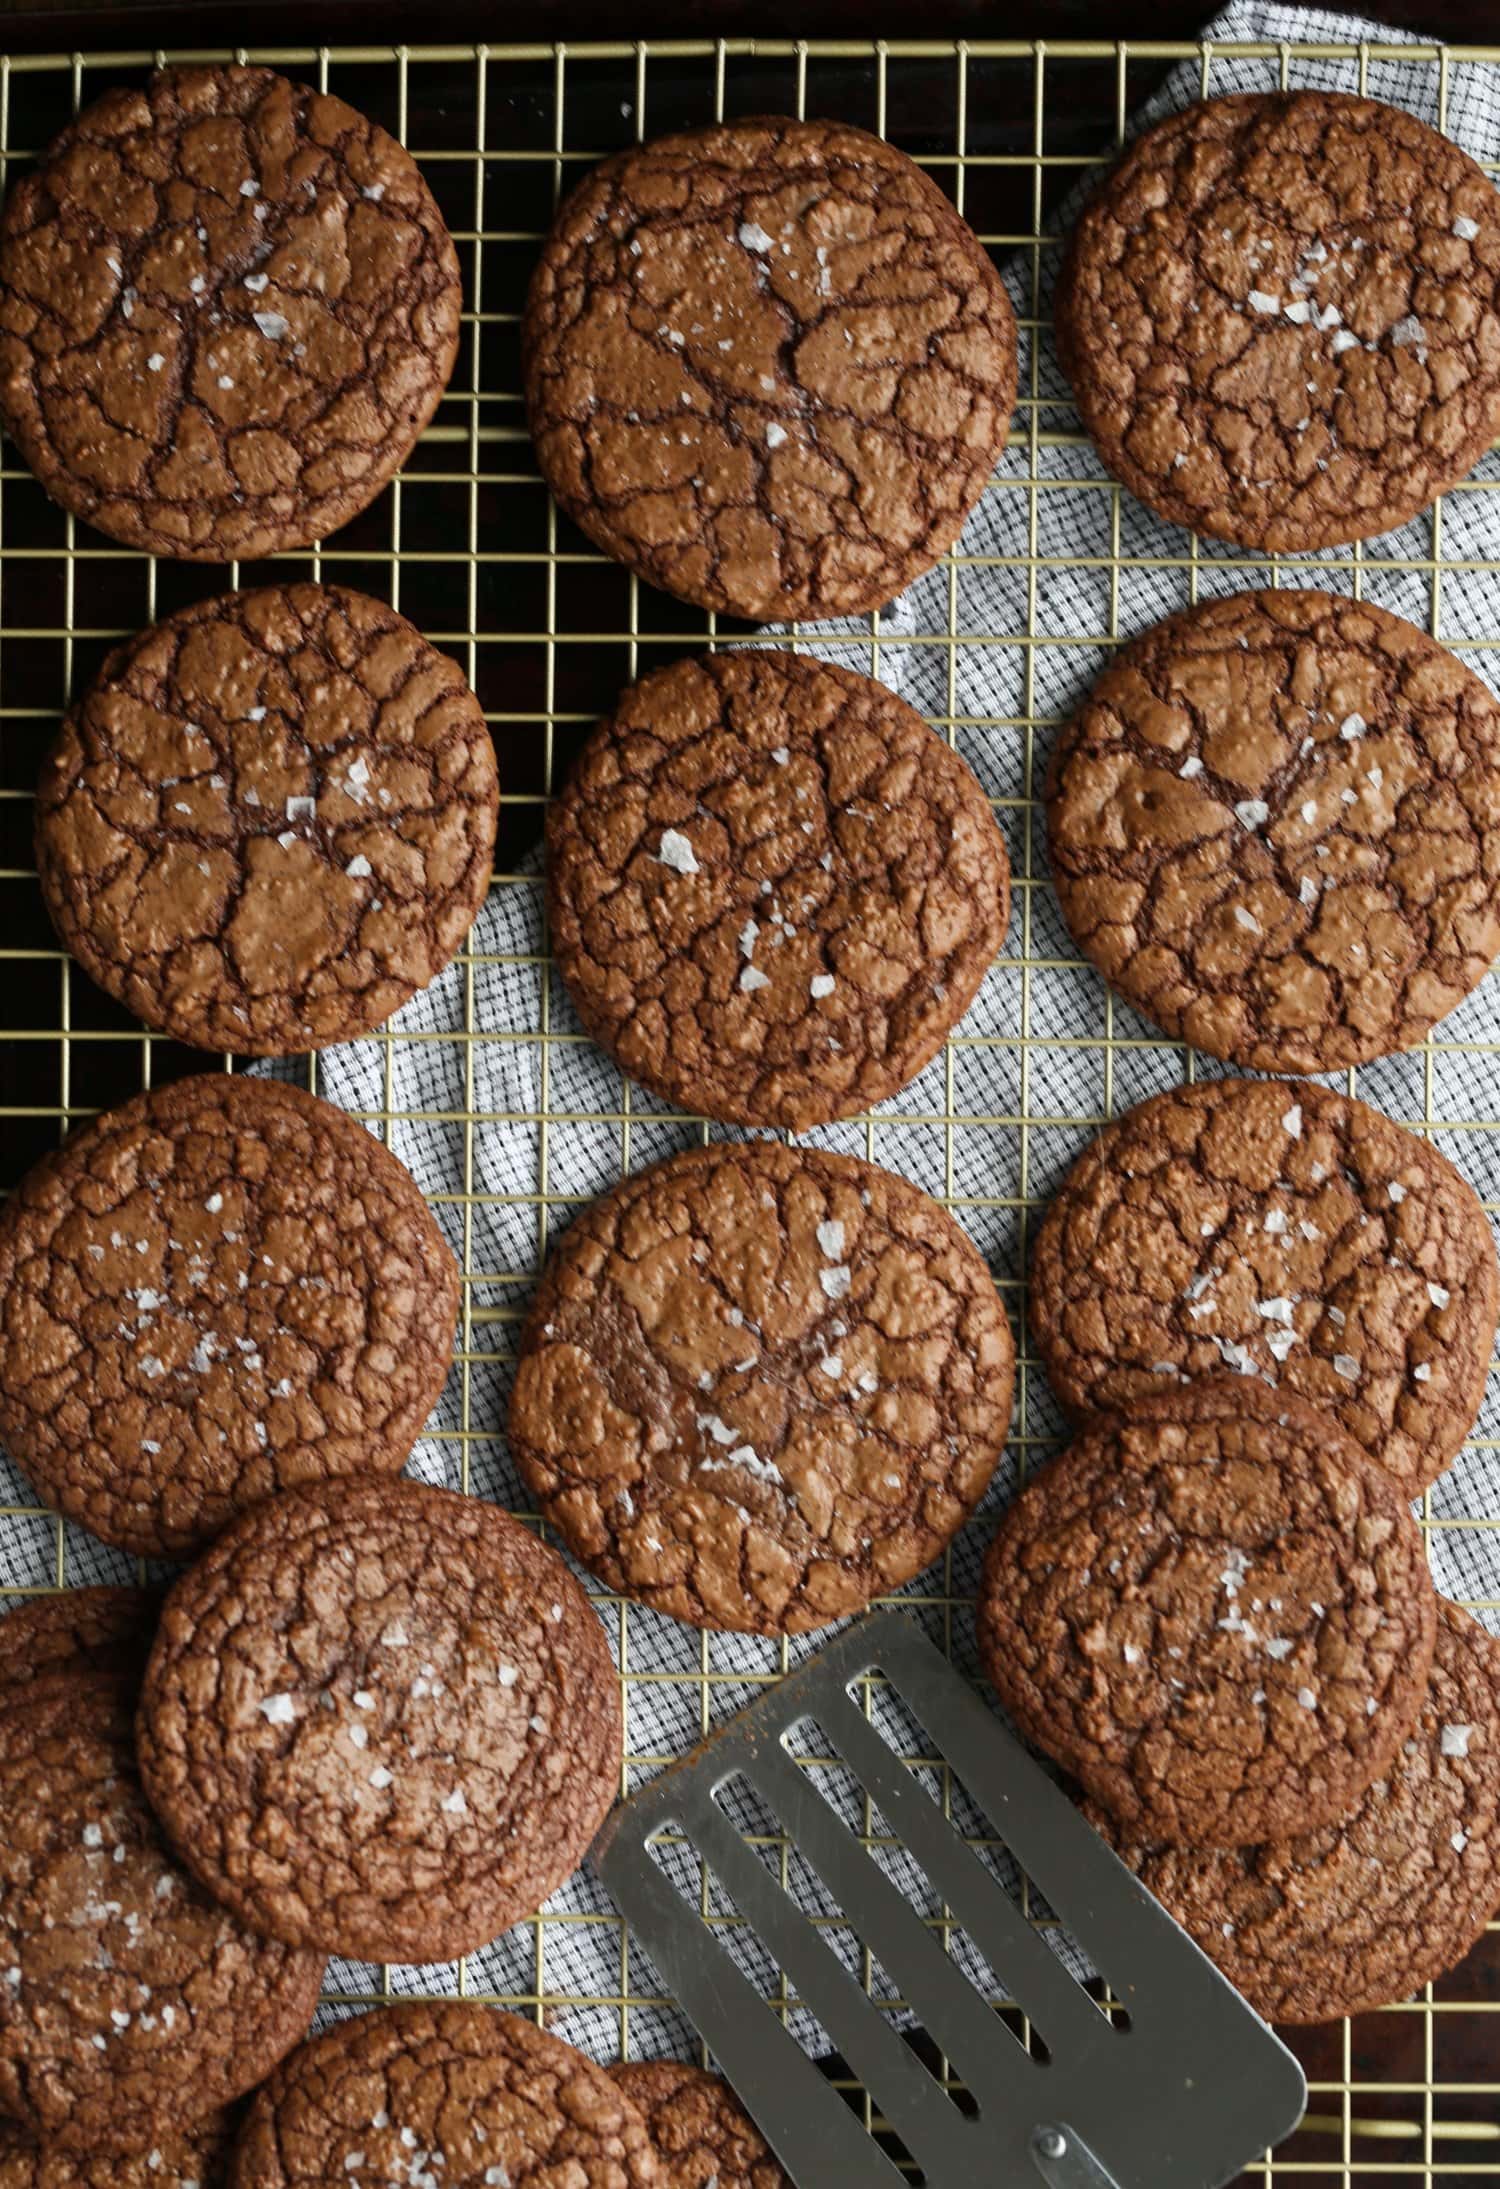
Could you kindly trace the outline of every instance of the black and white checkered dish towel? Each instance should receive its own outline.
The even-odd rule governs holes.
[[[399,1043],[373,1039],[323,1053],[316,1082],[327,1099],[357,1112],[394,1113],[389,1142],[416,1175],[470,1273],[470,1365],[454,1372],[413,1471],[457,1486],[466,1449],[471,1489],[509,1506],[524,1503],[502,1435],[515,1322],[540,1258],[571,1206],[697,1136],[632,1089],[628,1146],[616,1118],[623,1104],[621,1075],[588,1043],[542,1046],[539,1031],[578,1032],[564,989],[542,966],[539,870],[494,888],[472,934],[473,965],[455,965],[393,1021]],[[1024,409],[996,480],[964,530],[960,565],[921,578],[881,621],[876,672],[927,715],[982,722],[953,734],[1000,808],[1017,874],[1026,873],[1023,798],[1032,717],[1032,780],[1040,779],[1052,733],[1102,666],[1111,625],[1111,496],[1092,450],[1033,446]],[[1022,913],[963,1030],[1006,1037],[1010,1046],[956,1047],[864,1126],[827,1127],[810,1139],[874,1159],[940,1196],[951,1174],[960,1216],[1004,1283],[1021,1275],[1022,1130],[1001,1120],[1026,1117],[1024,1190],[1043,1200],[1091,1133],[1078,1119],[1121,1109],[1182,1079],[1184,1055],[1117,1003],[1112,1030],[1153,1045],[1115,1049],[1106,1086],[1106,993],[1095,975],[1050,964],[1075,956],[1048,890],[1030,892],[1029,969],[1022,979]],[[612,1908],[587,1869],[555,1895],[540,1926],[524,1926],[468,1962],[467,1990],[548,2004],[549,2024],[602,2058],[693,2051],[695,2038],[636,1949],[625,1963]],[[628,1674],[628,1754],[653,1760],[681,1753],[702,1735],[705,1692],[713,1718],[730,1715],[784,1659],[780,1644],[695,1632],[646,1611],[602,1612]],[[1461,1127],[1500,1113],[1500,976],[1492,976],[1440,1031],[1474,1047],[1394,1058],[1360,1071],[1357,1091],[1400,1120],[1451,1123],[1435,1137],[1487,1201],[1500,1204],[1500,1136]],[[1429,628],[1436,585],[1440,634],[1463,655],[1465,639],[1500,629],[1500,495],[1456,491],[1442,508],[1443,575],[1397,567],[1432,555],[1430,514],[1362,550],[1364,596]],[[1401,35],[1355,18],[1276,6],[1236,5],[1209,25],[1210,61],[1178,66],[1140,120],[1209,94],[1276,88],[1284,62],[1212,51],[1237,40],[1401,44]],[[971,1596],[982,1551],[1015,1481],[1013,1453],[950,1558],[909,1590],[919,1617],[972,1670]],[[1017,311],[1040,320],[1039,355],[1022,335],[1020,389],[1039,396],[1042,433],[1077,425],[1048,334],[1057,241],[1005,269]],[[1446,67],[1446,132],[1477,158],[1500,158],[1500,69],[1453,61]],[[1437,1584],[1454,1597],[1500,1600],[1500,1532],[1437,1527],[1429,1538]],[[1483,1446],[1467,1451],[1431,1495],[1438,1522],[1500,1516],[1500,1456]],[[1130,567],[1117,578],[1115,635],[1128,636],[1188,602],[1187,569]],[[1431,59],[1369,59],[1364,89],[1437,124],[1441,68]],[[34,1587],[53,1579],[53,1525],[0,1520],[0,1579]],[[1123,495],[1118,548],[1124,557],[1183,558],[1187,538]],[[1271,581],[1271,571],[1240,551],[1205,543],[1196,562],[1200,598]],[[72,1581],[128,1577],[130,1563],[70,1527],[66,1573]],[[1061,1421],[1039,1372],[1026,1375],[1015,1430],[1045,1448]],[[1355,57],[1284,60],[1289,85],[1359,90],[1359,66]],[[1351,589],[1348,549],[1282,563],[1282,581]],[[868,623],[808,629],[821,654],[871,668]],[[457,1990],[456,1968],[392,1970],[393,1991],[434,1996]],[[1085,566],[1043,569],[1032,592],[1025,560],[1033,462],[1038,556],[1088,558]],[[810,1913],[831,1914],[810,1871],[793,1869],[793,1891]],[[916,1868],[895,1855],[887,1865],[915,1904],[932,1899]],[[332,1988],[378,1991],[380,1972],[335,1965]],[[1494,1380],[1475,1437],[1497,1435],[1500,1387]],[[746,1967],[774,1993],[775,1971],[741,1940]],[[835,1929],[825,1934],[859,1971],[855,1941]],[[1498,665],[1484,652],[1464,657],[1494,683]],[[862,1822],[854,1787],[827,1787]],[[0,1460],[0,1493],[28,1494]],[[953,1950],[985,1980],[961,1936]],[[816,1637],[790,1647],[793,1663],[816,1647]],[[1490,456],[1475,476],[1500,480]],[[1050,223],[1059,239],[1071,208]]]

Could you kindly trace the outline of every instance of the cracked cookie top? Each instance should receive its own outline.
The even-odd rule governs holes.
[[[114,89],[88,108],[7,195],[0,219],[0,411],[24,458],[56,501],[130,548],[207,563],[261,557],[326,537],[368,505],[405,459],[436,408],[456,358],[461,296],[457,257],[438,209],[412,158],[385,132],[341,102],[258,67],[164,69],[141,90]]]
[[[104,1673],[127,1680],[137,1679],[148,1657],[160,1605],[159,1596],[142,1588],[103,1587],[72,1588],[22,1599],[0,1600],[0,1705],[15,1698],[17,1691],[40,1678],[64,1672]]]
[[[1410,1996],[1457,1964],[1475,1944],[1500,1904],[1500,1646],[1462,1610],[1442,1600],[1427,1696],[1412,1735],[1349,1816],[1314,1834],[1218,1852],[1129,1844],[1108,1815],[1093,1809],[1089,1820],[1258,2011],[1276,2022],[1311,2024],[1364,2012]]]
[[[793,2189],[788,2178],[727,2083],[719,2076],[674,2060],[619,2063],[609,2071],[613,2080],[645,2118],[651,2143],[662,2170],[662,2189]]]
[[[586,747],[548,822],[549,922],[555,956],[584,1024],[629,1074],[668,1100],[724,1121],[802,1130],[877,1103],[918,1075],[969,1005],[1006,932],[1010,876],[1003,840],[977,778],[908,705],[871,678],[785,652],[743,651],[670,664],[629,689]]]
[[[0,1432],[10,1453],[45,1499],[104,1540],[144,1555],[188,1556],[200,1549],[242,1508],[310,1477],[400,1470],[448,1374],[459,1299],[458,1267],[410,1173],[351,1117],[298,1088],[270,1080],[204,1074],[140,1096],[84,1126],[26,1176],[0,1212]]]
[[[700,1627],[772,1634],[817,1628],[900,1586],[934,1561],[973,1509],[991,1477],[1009,1426],[1014,1349],[1003,1307],[984,1260],[949,1214],[913,1185],[862,1160],[756,1142],[692,1149],[627,1179],[573,1223],[549,1259],[525,1326],[510,1416],[511,1450],[544,1515],[580,1559],[622,1593]]]
[[[563,2041],[519,2016],[467,2002],[410,2002],[347,2019],[325,2030],[286,2062],[255,2101],[241,2134],[230,2179],[232,2189],[393,2189],[398,2183],[456,2189],[668,2189],[651,2151],[644,2122],[607,2072]]]
[[[151,1027],[193,1046],[252,1055],[291,1055],[355,1037],[384,1020],[443,969],[468,933],[488,887],[499,800],[493,745],[479,705],[457,665],[384,604],[345,588],[299,584],[219,596],[181,610],[114,652],[68,716],[43,768],[37,799],[36,853],[43,896],[61,939],[98,984]]]
[[[151,1799],[182,1859],[218,1898],[268,1935],[364,1961],[423,1962],[456,1960],[531,1914],[580,1863],[618,1787],[622,1739],[620,1692],[603,1626],[564,1562],[515,1519],[477,1498],[406,1481],[317,1485],[268,1500],[222,1536],[168,1597],[145,1682],[139,1725],[140,1768]]]
[[[161,2124],[180,2123],[184,2099],[207,2114],[256,2084],[305,2032],[318,1998],[323,1959],[252,1934],[172,1861],[138,1781],[129,1692],[120,1682],[63,1673],[21,1692],[0,1711],[0,2108],[50,2148],[88,2152],[150,2148]]]
[[[1500,426],[1500,208],[1489,176],[1454,144],[1399,108],[1327,91],[1217,98],[1166,118],[1140,136],[1080,218],[1071,238],[1055,300],[1058,350],[1084,424],[1110,471],[1161,516],[1201,533],[1282,554],[1378,535],[1407,521],[1474,466]]]
[[[1063,1180],[1038,1232],[1030,1272],[1030,1323],[1051,1384],[1074,1415],[1127,1410],[1140,1398],[1228,1368],[1327,1409],[1411,1498],[1437,1478],[1469,1432],[1483,1394],[1495,1331],[1500,1278],[1486,1213],[1470,1186],[1434,1146],[1357,1100],[1314,1084],[1226,1080],[1173,1089],[1140,1105],[1103,1131]]]
[[[1055,747],[1046,786],[1050,870],[1069,931],[1114,989],[1172,1037],[1257,1071],[1326,1072],[1413,1047],[1477,985],[1500,947],[1500,707],[1484,683],[1437,643],[1397,616],[1339,595],[1291,589],[1236,594],[1189,609],[1147,630],[1112,661]]]
[[[1397,1488],[1324,1413],[1248,1379],[1218,1378],[1143,1403],[1127,1416],[1098,1418],[1030,1483],[1007,1513],[986,1560],[976,1619],[984,1668],[1020,1730],[1112,1811],[1131,1838],[1231,1847],[1318,1828],[1343,1816],[1392,1761],[1418,1716],[1432,1653],[1437,1608],[1421,1534]]]
[[[157,2127],[150,2145],[134,2153],[70,2152],[40,2145],[12,2123],[0,2121],[0,2189],[225,2189],[233,2128],[227,2116],[217,2116],[198,2128]]]
[[[1016,386],[1015,316],[994,264],[947,198],[903,152],[842,123],[771,117],[667,136],[617,154],[588,175],[562,206],[532,281],[522,331],[529,418],[542,473],[564,511],[605,551],[678,598],[753,620],[828,617],[881,606],[947,551],[983,489],[1006,439]]]

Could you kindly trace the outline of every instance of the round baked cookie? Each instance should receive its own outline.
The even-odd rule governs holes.
[[[1074,1776],[1136,1838],[1226,1847],[1313,1830],[1344,1816],[1397,1754],[1419,1712],[1433,1650],[1436,1604],[1421,1535],[1398,1489],[1327,1415],[1250,1379],[1219,1377],[1143,1403],[1127,1417],[1099,1417],[1025,1488],[1006,1515],[986,1559],[977,1612],[979,1646],[988,1676],[1023,1734]]]
[[[978,779],[906,703],[871,678],[782,651],[739,651],[670,664],[630,688],[587,746],[548,823],[548,916],[554,955],[586,1028],[633,1077],[668,1100],[724,1121],[801,1131],[876,1104],[917,1076],[967,1009],[1006,934],[1010,876],[1004,842]]]
[[[1469,1952],[1500,1905],[1500,1646],[1464,1613],[1442,1600],[1428,1695],[1413,1735],[1349,1817],[1311,1835],[1216,1853],[1177,1847],[1148,1848],[1124,1842],[1107,1814],[1092,1808],[1089,1815],[1132,1869],[1260,2013],[1283,2023],[1319,2023],[1408,1997],[1455,1965]]]
[[[1170,1035],[1217,1057],[1260,1071],[1326,1072],[1413,1047],[1477,985],[1500,946],[1500,709],[1484,683],[1421,631],[1372,605],[1311,590],[1248,592],[1199,605],[1150,628],[1111,663],[1054,750],[1046,791],[1051,874],[1072,936],[1114,989]]]
[[[186,2129],[161,2128],[150,2146],[132,2154],[96,2151],[72,2152],[41,2146],[12,2123],[0,2121],[0,2189],[225,2189],[233,2129],[227,2116],[218,2115],[201,2127]]]
[[[130,1684],[138,1680],[150,1650],[159,1609],[159,1597],[141,1588],[79,1587],[0,1603],[0,1707],[16,1697],[18,1691],[39,1679],[70,1672],[102,1673]]]
[[[239,1519],[176,1587],[165,1606],[141,1701],[138,1744],[144,1782],[173,1846],[210,1892],[266,1935],[363,1961],[453,1961],[530,1915],[580,1863],[618,1787],[623,1736],[618,1681],[600,1619],[561,1559],[511,1516],[475,1498],[405,1480],[315,1485],[277,1497]]]
[[[1004,447],[1016,390],[1015,315],[994,264],[947,197],[896,147],[841,123],[768,116],[671,135],[618,153],[588,174],[561,207],[531,282],[521,334],[528,415],[542,474],[564,511],[607,553],[678,598],[749,619],[816,618],[863,612],[887,602],[952,546]]]
[[[1472,468],[1500,428],[1500,207],[1488,175],[1455,145],[1403,110],[1352,95],[1304,91],[1224,97],[1192,106],[1153,125],[1130,147],[1075,226],[1060,276],[1055,305],[1058,352],[1084,424],[1109,470],[1157,513],[1196,532],[1279,553],[1302,552],[1383,533],[1407,521]]]
[[[0,2006],[0,2109],[54,2152],[144,2151],[183,2126],[184,2104],[207,2116],[255,2085],[305,2033],[318,1999],[323,1959],[253,1935],[172,1861],[141,1789],[134,1754],[130,1692],[122,1682],[65,1673],[36,1683],[0,1708],[0,1967],[6,1974]]]
[[[1004,1444],[1010,1418],[1014,1348],[1004,1309],[983,1258],[949,1214],[910,1183],[857,1159],[762,1142],[692,1148],[627,1179],[574,1222],[549,1258],[524,1328],[509,1422],[512,1453],[547,1522],[610,1587],[693,1625],[766,1634],[800,1632],[829,1623],[906,1582],[935,1560],[978,1503]]]
[[[466,937],[488,888],[499,807],[493,744],[479,704],[456,664],[383,603],[343,588],[303,584],[218,596],[183,609],[109,655],[96,682],[69,713],[43,767],[36,806],[36,857],[44,899],[61,940],[101,987],[152,1028],[195,1047],[266,1056],[296,1054],[360,1036],[433,981]]]
[[[609,2071],[613,2080],[644,2117],[661,2172],[662,2189],[794,2189],[792,2184],[724,2079],[687,2064],[670,2061],[619,2063]]]
[[[231,2189],[386,2189],[389,2183],[439,2183],[446,2189],[668,2189],[652,2154],[644,2122],[605,2071],[565,2042],[516,2015],[460,2001],[408,2002],[334,2024],[287,2060],[256,2099],[240,2135],[230,2175]]]
[[[457,256],[433,197],[405,149],[343,102],[258,67],[164,69],[141,90],[115,88],[87,109],[8,193],[0,220],[0,407],[6,428],[45,489],[67,509],[130,548],[215,564],[301,547],[335,531],[368,505],[403,462],[435,410],[456,360],[461,298]]]
[[[84,1126],[26,1176],[0,1212],[0,1437],[41,1496],[104,1540],[143,1555],[190,1556],[238,1511],[279,1489],[332,1474],[398,1473],[440,1392],[450,1363],[460,1290],[457,1267],[410,1173],[352,1118],[299,1088],[270,1080],[205,1074],[142,1095]]]
[[[1488,1220],[1472,1188],[1434,1146],[1363,1103],[1315,1084],[1225,1079],[1172,1089],[1139,1105],[1099,1134],[1059,1186],[1037,1235],[1030,1268],[1030,1325],[1050,1382],[1072,1415],[1127,1410],[1141,1399],[1227,1368],[1325,1408],[1411,1498],[1433,1481],[1458,1451],[1482,1400],[1500,1303],[1500,1281]]]

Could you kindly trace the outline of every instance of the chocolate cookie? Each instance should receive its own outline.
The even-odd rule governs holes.
[[[723,2078],[680,2062],[622,2062],[609,2071],[613,2080],[645,2118],[653,2148],[661,2166],[662,2189],[794,2189],[792,2184]]]
[[[667,1100],[725,1121],[802,1130],[876,1104],[917,1076],[967,1009],[1004,938],[1009,908],[1009,868],[1003,840],[977,778],[908,705],[878,683],[850,671],[781,652],[743,651],[674,663],[633,685],[590,741],[548,822],[548,900],[553,953],[586,1028],[632,1076]]]
[[[110,655],[92,689],[72,708],[42,770],[36,810],[36,855],[43,895],[61,940],[103,989],[151,1027],[191,1046],[256,1055],[290,1055],[356,1037],[382,1021],[439,973],[466,937],[488,888],[499,803],[494,751],[482,711],[458,667],[384,604],[343,588],[304,584],[215,597],[180,611]]]
[[[1175,1089],[1141,1104],[1104,1131],[1067,1174],[1038,1232],[1030,1269],[1030,1324],[1050,1381],[1072,1414],[1126,1410],[1142,1398],[1228,1368],[1324,1407],[1413,1498],[1442,1472],[1471,1427],[1484,1390],[1500,1302],[1500,1284],[1487,1216],[1470,1186],[1433,1146],[1359,1101],[1317,1085],[1223,1079]]]
[[[227,2116],[218,2115],[200,2129],[161,2129],[154,2144],[136,2153],[68,2152],[41,2146],[14,2125],[0,2120],[0,2189],[225,2189],[232,2133]]]
[[[1124,998],[1174,1038],[1258,1071],[1328,1072],[1413,1046],[1480,981],[1500,943],[1500,708],[1484,684],[1417,628],[1368,604],[1308,589],[1244,593],[1197,606],[1148,630],[1113,661],[1055,748],[1046,788],[1051,869],[1066,922],[1080,947]]]
[[[0,1618],[0,1706],[16,1697],[17,1691],[37,1680],[63,1672],[103,1673],[133,1684],[143,1670],[154,1635],[160,1601],[154,1593],[129,1587],[88,1587],[11,1600]]]
[[[1249,1379],[1221,1378],[1145,1402],[1128,1417],[1099,1418],[1025,1489],[1007,1514],[987,1557],[978,1607],[978,1638],[987,1673],[1022,1732],[1081,1782],[1132,1837],[1224,1847],[1316,1829],[1341,1818],[1394,1759],[1422,1706],[1437,1612],[1421,1535],[1398,1489],[1325,1414]]]
[[[230,2177],[231,2189],[387,2189],[387,2184],[439,2185],[447,2189],[666,2189],[640,2116],[604,2070],[566,2043],[516,2015],[462,2002],[409,2002],[343,2021],[325,2030],[286,2062],[255,2101],[240,2137]]]
[[[1010,1421],[1014,1349],[1004,1310],[983,1258],[945,1210],[908,1182],[854,1158],[757,1142],[694,1148],[627,1179],[575,1222],[549,1259],[524,1329],[510,1416],[511,1450],[548,1523],[611,1588],[697,1626],[777,1635],[819,1627],[898,1587],[931,1564],[972,1511],[993,1473]]]
[[[1489,176],[1452,143],[1401,109],[1324,90],[1217,98],[1159,121],[1133,144],[1074,228],[1056,295],[1057,349],[1084,424],[1110,471],[1159,514],[1201,533],[1282,554],[1381,534],[1407,521],[1473,466],[1500,428],[1500,343],[1496,340],[1500,212]]]
[[[566,513],[607,553],[678,598],[754,620],[862,613],[889,600],[952,546],[1005,444],[1016,387],[1015,316],[995,266],[948,199],[903,152],[843,123],[771,117],[710,126],[625,149],[591,172],[561,207],[530,286],[522,332],[527,411],[543,476]]]
[[[172,1862],[141,1789],[135,1761],[129,1692],[116,1680],[65,1674],[35,1683],[0,1709],[0,2108],[52,2150],[89,2153],[148,2150],[182,2121],[185,2104],[205,2117],[257,2083],[305,2032],[318,1999],[323,1960],[251,1934]]]
[[[144,1555],[186,1556],[204,1546],[239,1509],[298,1482],[354,1472],[398,1473],[445,1381],[460,1296],[457,1266],[409,1172],[352,1118],[294,1085],[209,1074],[142,1095],[86,1125],[27,1175],[0,1212],[0,1436],[41,1496],[104,1540]]]
[[[1174,1847],[1146,1848],[1122,1842],[1111,1819],[1095,1809],[1090,1816],[1134,1871],[1261,2014],[1284,2023],[1317,2023],[1369,2010],[1410,1995],[1455,1965],[1473,1947],[1500,1904],[1500,1646],[1463,1612],[1442,1601],[1428,1695],[1413,1735],[1349,1817],[1313,1835],[1214,1854]]]
[[[456,1960],[532,1913],[580,1863],[618,1787],[623,1733],[618,1683],[601,1622],[560,1558],[508,1514],[469,1496],[406,1481],[311,1486],[275,1498],[231,1527],[169,1596],[144,1685],[138,1746],[145,1786],[181,1859],[220,1900],[269,1936],[361,1960],[419,1962]]]
[[[406,458],[437,406],[456,360],[461,297],[457,257],[440,213],[413,160],[389,135],[340,101],[260,68],[220,67],[161,70],[140,90],[112,89],[72,124],[7,196],[0,222],[0,413],[25,459],[52,497],[120,542],[159,555],[216,563],[304,546],[334,531],[367,506]]]

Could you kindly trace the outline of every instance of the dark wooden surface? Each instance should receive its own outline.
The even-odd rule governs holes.
[[[837,36],[1142,37],[1165,39],[1192,36],[1214,9],[1206,0],[1135,0],[1128,7],[1078,0],[927,0],[919,10],[858,0],[648,0],[638,9],[616,0],[435,0],[416,9],[410,0],[199,0],[104,0],[90,8],[64,0],[0,0],[7,47],[14,51],[83,46],[114,38],[149,44],[188,40],[209,43],[338,40],[506,41],[681,35]],[[1365,16],[1459,42],[1500,38],[1498,0],[1363,0]]]

